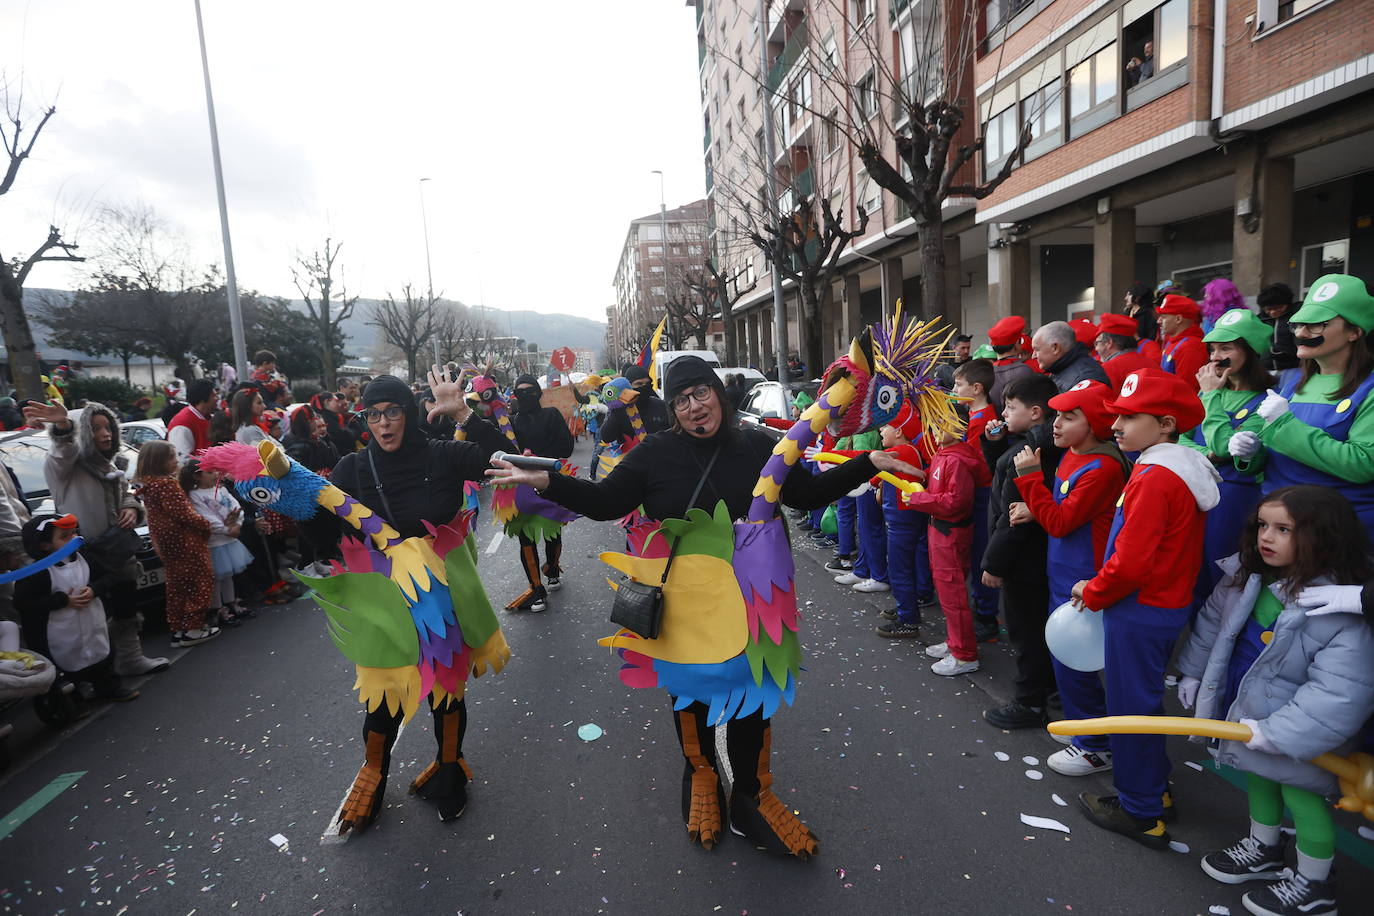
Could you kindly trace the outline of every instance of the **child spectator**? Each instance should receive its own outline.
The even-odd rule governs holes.
[[[835,501],[836,540],[835,555],[824,567],[836,574],[846,573],[854,568],[854,558],[857,551],[856,534],[854,525],[856,512],[855,496],[848,494]],[[843,437],[834,442],[834,449],[838,451],[850,450],[852,446],[851,437]]]
[[[1032,516],[1048,535],[1047,564],[1049,591],[1043,613],[1070,600],[1071,584],[1094,575],[1101,566],[1115,507],[1131,467],[1112,439],[1113,418],[1104,405],[1115,395],[1109,385],[1087,380],[1048,402],[1057,413],[1054,425],[1054,444],[1064,450],[1049,488],[1040,472],[1040,453],[1027,447],[1013,458],[1017,473],[1016,485]],[[1106,715],[1106,700],[1098,672],[1079,672],[1051,657],[1065,719],[1091,718]],[[1082,775],[1109,769],[1111,756],[1106,735],[1076,736],[1068,747],[1048,757],[1047,766],[1064,775]]]
[[[1074,584],[1072,593],[1087,609],[1104,613],[1106,698],[1108,715],[1162,715],[1165,671],[1176,640],[1188,622],[1201,563],[1206,512],[1217,506],[1219,474],[1201,454],[1177,443],[1179,436],[1201,423],[1204,412],[1193,387],[1181,377],[1148,368],[1126,377],[1119,396],[1105,406],[1117,417],[1112,427],[1121,450],[1141,453],[1126,486],[1107,542],[1105,563],[1094,578]],[[1111,735],[1110,740],[1116,795],[1079,794],[1078,799],[1092,822],[1155,849],[1166,849],[1170,841],[1163,820],[1170,768],[1163,735]]]
[[[953,676],[978,671],[979,663],[967,586],[972,538],[972,512],[975,487],[988,485],[990,476],[986,464],[976,444],[964,441],[962,432],[945,432],[929,467],[927,489],[923,492],[907,494],[906,501],[910,508],[930,515],[930,555],[936,591],[945,617],[947,638],[945,642],[928,647],[926,655],[938,659],[930,669],[938,675]],[[955,409],[962,421],[967,422],[967,408],[957,403]]]
[[[859,591],[882,591],[886,589],[873,586],[887,586],[889,575],[887,556],[887,533],[881,503],[881,490],[869,483],[853,492],[855,502],[856,550],[853,570],[834,576],[834,582]],[[851,437],[850,446],[855,453],[870,451],[881,447],[881,434],[874,429]],[[873,584],[860,589],[866,583]]]
[[[1195,393],[1197,389],[1196,373],[1207,360],[1207,350],[1202,342],[1203,332],[1200,326],[1201,316],[1200,306],[1193,300],[1183,295],[1167,294],[1156,310],[1160,328],[1164,338],[1159,366],[1162,370],[1180,377]]]
[[[179,471],[179,482],[197,513],[210,524],[208,544],[215,585],[211,606],[217,610],[218,620],[233,626],[256,615],[238,601],[233,578],[245,571],[252,562],[253,556],[238,538],[242,528],[242,510],[221,484],[220,472],[200,470],[198,461],[191,459]]]
[[[919,635],[920,611],[922,606],[932,603],[933,584],[930,577],[927,538],[930,519],[924,512],[916,511],[903,500],[901,491],[890,482],[880,481],[883,512],[887,533],[888,582],[896,603],[894,619],[877,627],[878,636],[890,638],[913,638]],[[926,462],[924,454],[915,445],[924,435],[919,415],[907,401],[889,424],[879,429],[884,450],[914,467],[923,468]],[[888,590],[862,588],[856,585],[856,590],[867,591]]]
[[[975,491],[973,514],[973,539],[971,547],[972,560],[970,578],[973,600],[975,636],[979,642],[995,641],[999,632],[997,617],[1000,592],[982,582],[981,559],[986,550],[989,537],[989,519],[990,487],[978,487]],[[988,394],[993,384],[995,375],[991,361],[980,359],[965,362],[955,370],[953,391],[956,396],[967,399],[969,418],[965,439],[981,449],[982,434],[989,423],[1000,421],[996,409],[991,405]]]
[[[1245,894],[1244,903],[1249,912],[1264,914],[1335,914],[1336,902],[1331,873],[1335,839],[1331,808],[1324,798],[1338,790],[1334,775],[1308,762],[1326,752],[1349,753],[1374,707],[1374,634],[1360,614],[1304,610],[1296,598],[1306,587],[1358,586],[1374,576],[1369,541],[1348,502],[1336,489],[1300,485],[1271,492],[1248,518],[1239,554],[1224,560],[1227,575],[1203,608],[1179,660],[1179,699],[1200,718],[1224,717],[1250,727],[1249,741],[1221,741],[1216,762],[1246,772],[1250,817],[1249,833],[1233,845],[1203,857],[1201,867],[1210,877],[1227,884],[1260,881],[1279,882]],[[1281,822],[1285,806],[1291,812],[1296,832],[1296,870],[1286,870]]]
[[[1014,652],[1016,667],[1013,702],[984,712],[984,719],[998,728],[1024,727],[1028,710],[1044,709],[1048,697],[1055,689],[1053,670],[1044,638],[1044,623],[1048,613],[1047,550],[1045,532],[1029,514],[1013,525],[1012,510],[1026,508],[1017,489],[1013,459],[1025,446],[1040,453],[1041,472],[1046,482],[1052,481],[1060,453],[1053,440],[1054,413],[1048,403],[1059,394],[1056,384],[1047,376],[1033,374],[1015,380],[1004,390],[1004,428],[986,431],[984,455],[994,457],[994,477],[991,489],[991,530],[988,547],[981,561],[981,576],[987,585],[1001,589],[1008,636]]]
[[[166,569],[166,614],[174,646],[193,646],[213,638],[221,631],[207,622],[215,587],[215,580],[208,547],[211,526],[193,507],[188,496],[177,480],[178,466],[175,446],[164,440],[151,440],[140,446],[135,479],[148,514],[148,525],[153,544]]]
[[[96,697],[117,701],[128,701],[139,697],[138,692],[123,686],[114,668],[104,606],[100,595],[112,582],[93,579],[88,561],[78,550],[51,567],[31,574],[15,583],[14,605],[20,614],[25,642],[33,651],[48,657],[73,682],[90,684]],[[44,514],[33,517],[23,525],[21,536],[26,551],[35,561],[60,550],[79,534],[76,516]],[[55,683],[48,697],[56,699],[63,687],[61,681]]]

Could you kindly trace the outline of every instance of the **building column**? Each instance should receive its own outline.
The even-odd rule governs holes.
[[[843,290],[839,313],[839,330],[842,346],[847,347],[849,342],[859,335],[862,329],[861,312],[861,284],[859,272],[854,272],[843,276]]]
[[[827,366],[838,356],[840,344],[837,339],[838,310],[833,284],[827,284],[823,290],[820,302],[820,313],[822,346],[822,358]],[[812,367],[813,377],[818,375],[824,367]]]
[[[882,304],[882,316],[886,318],[894,313],[897,300],[903,296],[903,284],[904,280],[901,257],[884,259],[880,265],[883,287],[885,294],[885,300]],[[913,314],[908,304],[904,304],[904,314]]]
[[[748,313],[745,319],[746,335],[746,361],[748,365],[758,367],[760,363],[758,341],[758,311]]]
[[[759,310],[758,321],[761,359],[759,363],[759,369],[766,373],[769,367],[775,364],[774,347],[773,311],[770,307]]]
[[[1107,314],[1135,278],[1135,245],[1136,241],[1135,210],[1130,208],[1109,209],[1096,217],[1093,228],[1093,274],[1094,286],[1093,309],[1096,314]],[[1100,206],[1109,199],[1101,198]]]
[[[1007,316],[1018,315],[1030,320],[1030,243],[1024,240],[1016,241],[1006,241],[999,247],[992,248],[989,252],[988,263],[988,291],[992,322]]]
[[[1252,145],[1241,153],[1235,176],[1235,221],[1233,225],[1233,256],[1232,279],[1242,294],[1252,299],[1268,283],[1288,281],[1291,275],[1289,263],[1291,257],[1294,184],[1294,160],[1290,158],[1261,158],[1260,150]]]
[[[958,235],[944,237],[944,295],[945,305],[943,319],[946,324],[959,328],[967,327],[962,305],[962,285],[963,273],[961,261],[961,247]]]

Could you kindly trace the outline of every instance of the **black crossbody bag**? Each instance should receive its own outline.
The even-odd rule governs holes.
[[[660,582],[656,585],[628,580],[620,583],[616,591],[610,618],[611,622],[645,639],[656,639],[660,634],[663,612],[663,587],[668,577],[680,540],[680,536],[674,539]],[[718,445],[705,467],[688,504],[688,511],[694,506],[720,451]]]

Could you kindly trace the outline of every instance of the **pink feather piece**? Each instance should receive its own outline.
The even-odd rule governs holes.
[[[747,617],[751,641],[758,642],[760,625],[775,645],[781,645],[783,628],[796,632],[798,628],[798,615],[794,586],[787,589],[769,588],[769,595],[767,599],[751,589],[746,606]]]
[[[473,514],[470,510],[463,509],[446,525],[436,526],[422,520],[425,527],[434,538],[432,549],[441,560],[452,550],[462,546],[469,535]]]
[[[230,478],[236,481],[250,480],[264,475],[266,471],[256,447],[239,442],[229,442],[202,450],[197,456],[202,470],[219,471],[228,474]]]
[[[627,649],[621,649],[619,653],[624,663],[621,668],[619,674],[621,680],[626,686],[634,688],[649,688],[658,686],[658,677],[653,668],[653,658]]]
[[[649,559],[666,558],[670,548],[665,537],[656,538],[649,542],[650,537],[660,529],[660,525],[658,521],[640,517],[639,521],[625,530],[630,550],[633,555]]]

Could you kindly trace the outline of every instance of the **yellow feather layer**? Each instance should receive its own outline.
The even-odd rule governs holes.
[[[402,714],[407,722],[419,708],[421,682],[419,672],[414,665],[395,668],[379,668],[355,666],[356,676],[354,687],[359,693],[359,701],[363,703],[369,712],[374,712],[384,705],[391,715]]]

